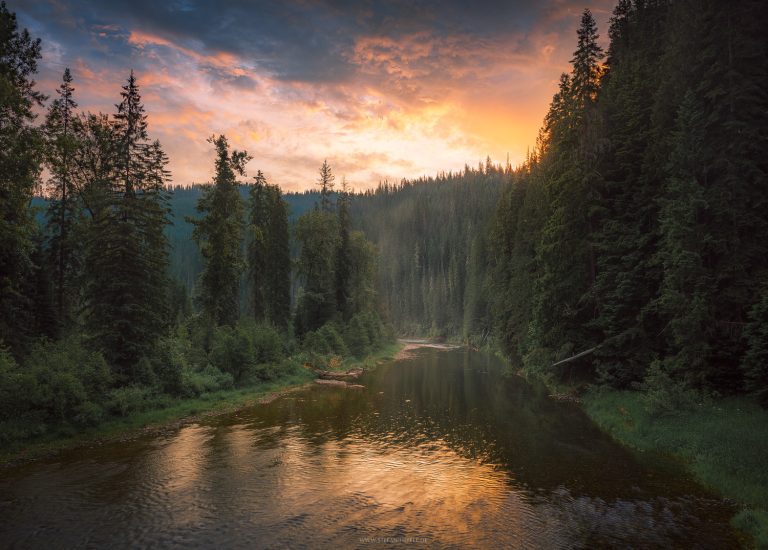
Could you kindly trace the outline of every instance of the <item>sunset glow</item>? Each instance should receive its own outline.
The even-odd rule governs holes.
[[[9,4],[19,15],[20,24],[42,39],[43,54],[37,87],[49,96],[56,89],[65,66],[73,70],[76,99],[83,110],[112,112],[129,69],[135,69],[149,118],[151,136],[159,138],[170,157],[174,184],[209,181],[213,167],[213,151],[205,139],[213,133],[225,133],[235,147],[247,149],[253,156],[248,174],[260,169],[286,191],[310,188],[324,158],[358,190],[374,187],[379,181],[422,176],[475,164],[489,156],[496,162],[519,163],[532,145],[561,72],[567,69],[575,44],[575,31],[584,2],[553,0],[546,2],[436,3],[416,9],[405,3],[370,4],[353,2],[348,5],[318,2],[261,3],[235,2],[223,6],[184,0],[169,3],[74,0],[26,0]],[[589,2],[603,32],[613,1]]]

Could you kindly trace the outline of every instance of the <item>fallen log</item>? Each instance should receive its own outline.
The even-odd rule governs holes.
[[[597,346],[579,353],[571,357],[562,360],[552,364],[551,366],[554,367],[559,365],[565,363],[569,362],[584,356],[590,354],[596,350],[600,346]]]
[[[316,371],[319,378],[331,380],[357,379],[363,372],[363,369],[352,369],[346,372],[330,371]]]
[[[330,380],[318,378],[313,381],[316,383],[322,385],[341,387],[352,389],[361,389],[365,387],[363,385],[355,384],[351,384],[341,380]]]
[[[338,380],[333,380],[321,379],[319,378],[314,380],[315,383],[323,385],[337,386],[346,387],[347,385],[348,384],[344,381]]]

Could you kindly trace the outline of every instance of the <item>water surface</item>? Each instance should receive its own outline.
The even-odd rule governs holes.
[[[399,545],[444,548],[730,548],[739,546],[727,521],[734,511],[692,482],[677,464],[624,450],[599,431],[575,405],[551,401],[543,390],[502,373],[503,367],[494,357],[463,350],[420,349],[406,359],[381,366],[361,379],[362,391],[319,386],[296,392],[267,404],[184,427],[172,433],[66,453],[55,459],[0,472],[0,547],[39,548],[127,547],[286,548],[366,548]]]

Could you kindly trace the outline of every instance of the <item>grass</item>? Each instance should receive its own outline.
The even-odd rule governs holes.
[[[29,441],[20,442],[0,449],[0,467],[52,455],[63,450],[86,446],[107,441],[126,440],[143,434],[164,431],[198,420],[202,417],[229,413],[255,404],[261,399],[289,388],[298,387],[311,382],[315,376],[311,370],[302,369],[297,372],[285,375],[275,380],[245,387],[207,393],[195,398],[166,398],[155,408],[123,417],[111,417],[92,428],[76,431],[70,426],[63,426],[53,429]],[[393,359],[402,346],[399,342],[386,346],[362,359],[349,358],[339,365],[345,370],[358,367],[368,370],[385,361]]]
[[[746,397],[722,399],[668,415],[652,415],[646,410],[642,393],[629,391],[595,391],[584,396],[583,405],[588,415],[602,428],[619,441],[637,449],[658,451],[681,457],[698,480],[724,497],[742,504],[742,510],[731,520],[734,526],[752,537],[759,548],[768,548],[768,412]]]
[[[157,407],[123,417],[110,417],[95,427],[75,431],[71,426],[56,427],[31,440],[15,443],[0,450],[0,465],[10,465],[51,455],[60,451],[113,440],[129,439],[143,434],[172,428],[195,420],[201,417],[227,413],[254,404],[258,399],[276,391],[308,383],[312,380],[312,374],[308,371],[302,371],[271,381],[256,385],[207,393],[195,398],[176,398],[168,397],[160,402]]]

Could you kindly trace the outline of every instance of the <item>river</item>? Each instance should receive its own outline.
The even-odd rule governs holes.
[[[438,548],[738,548],[738,542],[727,522],[734,510],[692,482],[673,461],[633,453],[614,443],[591,423],[576,405],[549,400],[545,390],[504,374],[500,360],[479,352],[423,348],[362,376],[359,390],[317,386],[293,392],[266,404],[188,425],[170,433],[62,453],[55,458],[0,471],[0,547],[22,548],[189,547],[220,548],[364,548],[408,546]]]

